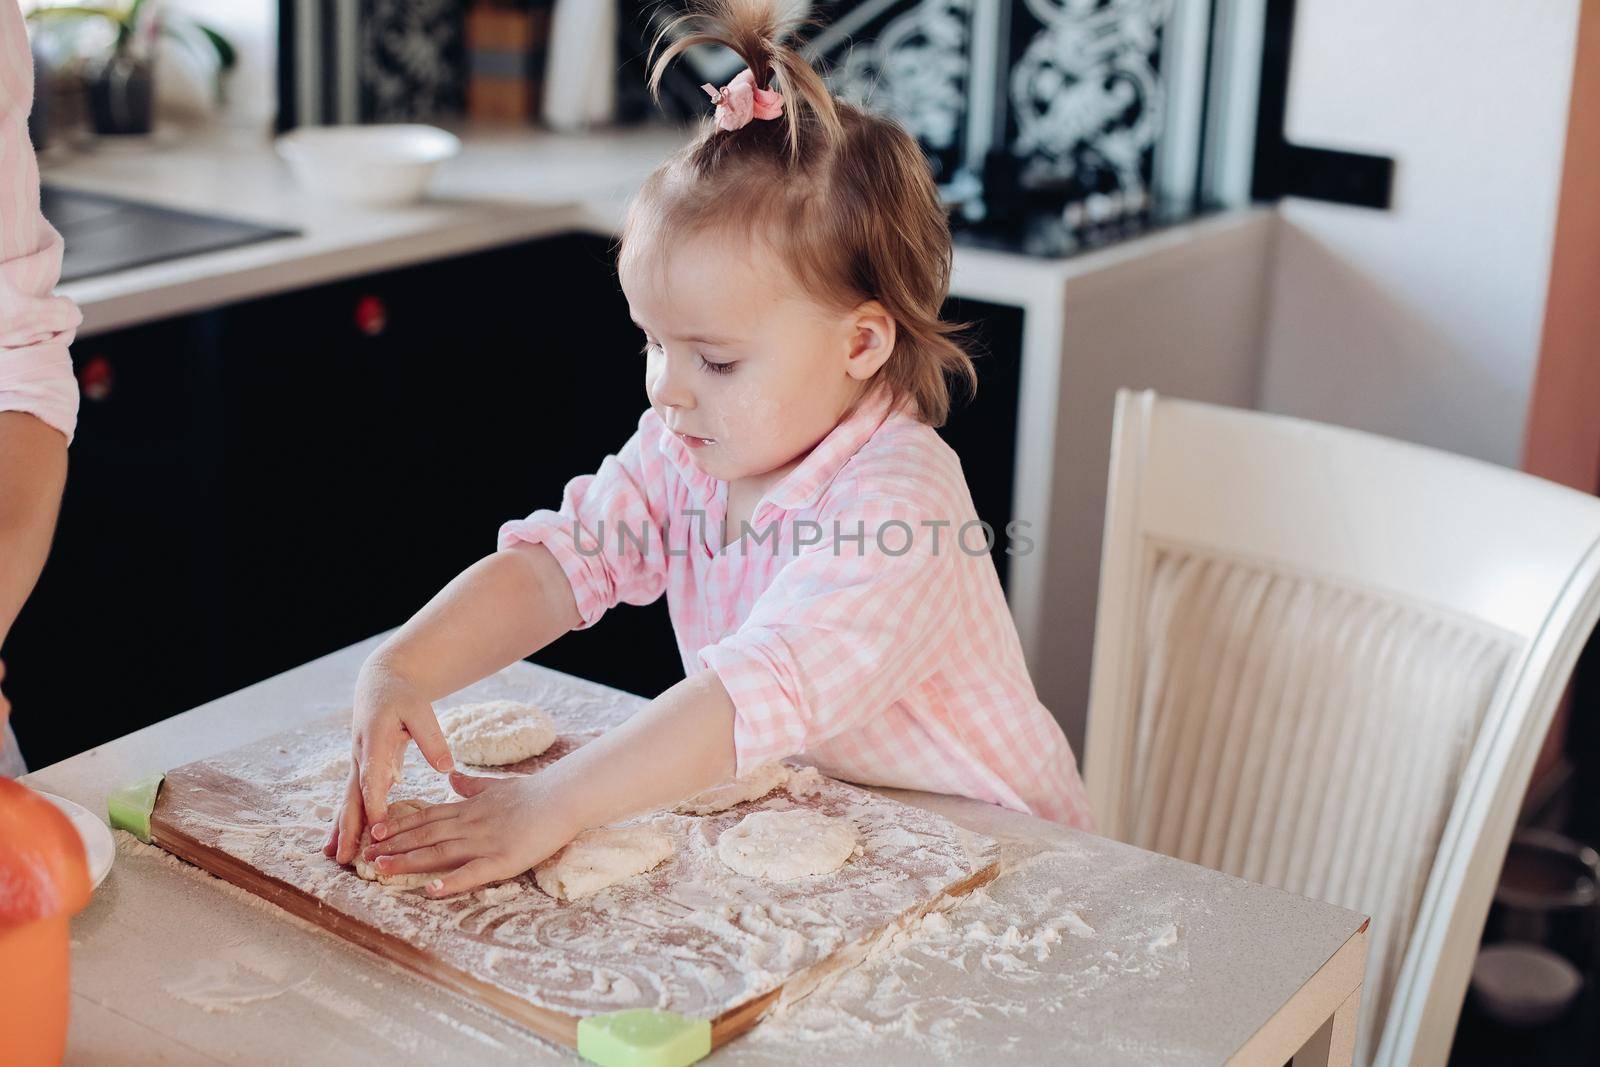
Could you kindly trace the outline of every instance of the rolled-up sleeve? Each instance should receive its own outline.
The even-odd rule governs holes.
[[[793,755],[847,730],[887,708],[937,670],[939,658],[958,626],[957,593],[961,562],[948,535],[937,541],[921,523],[934,517],[929,508],[893,500],[870,500],[849,504],[823,520],[820,543],[807,547],[784,566],[737,632],[699,651],[699,663],[717,674],[735,705],[734,739],[738,774],[768,761]]]
[[[542,544],[549,549],[570,581],[581,620],[578,629],[587,629],[619,601],[637,605],[652,603],[665,592],[666,558],[663,536],[666,508],[664,461],[659,450],[658,424],[647,410],[635,432],[618,453],[605,457],[596,473],[578,476],[567,482],[559,510],[542,509],[502,525],[497,539],[500,550],[519,543]]]
[[[38,167],[26,129],[33,98],[32,59],[23,18],[17,4],[0,2],[0,411],[20,411],[34,415],[71,439],[75,431],[79,396],[68,350],[83,317],[68,297],[52,295],[60,274],[64,244],[40,212]]]

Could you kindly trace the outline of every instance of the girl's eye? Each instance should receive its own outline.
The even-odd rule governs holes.
[[[700,362],[703,369],[711,373],[724,374],[730,373],[737,361],[718,363],[708,360],[703,356],[699,356]],[[647,356],[654,350],[659,351],[661,347],[653,342],[647,342],[640,349],[640,354]]]

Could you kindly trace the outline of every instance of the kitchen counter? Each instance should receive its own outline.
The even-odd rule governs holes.
[[[1365,946],[1364,917],[1123,844],[968,800],[885,790],[1002,841],[1002,872],[990,886],[891,939],[709,1058],[715,1064],[784,1064],[817,1059],[895,1065],[942,1061],[971,1063],[998,1053],[1014,1064],[1220,1063],[1238,1054],[1244,1062],[1281,1063],[1309,1044],[1308,1061],[1348,1063]],[[67,1063],[463,1062],[482,1063],[575,1062],[572,1054],[120,832],[116,864],[72,926],[73,1005]],[[359,666],[377,637],[31,774],[24,781],[103,813],[108,789],[302,724],[347,704]],[[519,662],[494,681],[501,693],[533,679],[570,685],[620,719],[645,703],[638,697]]]
[[[269,143],[237,134],[212,133],[144,149],[117,147],[41,163],[43,181],[48,184],[301,231],[301,235],[139,267],[64,284],[57,290],[75,300],[84,314],[80,337],[247,299],[567,231],[615,232],[628,197],[662,158],[684,142],[684,132],[663,126],[567,135],[520,128],[465,130],[463,153],[439,166],[427,200],[394,208],[360,208],[324,200],[298,186]]]

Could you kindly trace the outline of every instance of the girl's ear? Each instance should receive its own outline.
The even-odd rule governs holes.
[[[896,321],[877,300],[864,302],[851,312],[849,323],[850,342],[846,372],[857,381],[864,381],[872,377],[885,363],[894,349],[896,337]]]

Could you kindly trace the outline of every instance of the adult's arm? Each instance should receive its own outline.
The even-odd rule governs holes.
[[[17,411],[0,411],[0,640],[7,634],[38,577],[47,556],[66,475],[67,451],[64,435],[32,415]]]
[[[78,392],[67,350],[83,317],[71,299],[52,293],[59,280],[64,244],[40,211],[38,165],[26,130],[33,100],[32,58],[20,9],[14,2],[0,3],[0,411],[27,412],[60,433],[63,447],[73,436],[78,410]],[[0,462],[11,462],[6,452],[0,451]]]
[[[39,211],[39,172],[26,127],[33,100],[32,57],[20,8],[10,0],[0,0],[0,645],[36,581],[47,552],[65,479],[66,449],[77,424],[78,394],[68,351],[82,316],[72,300],[52,294],[60,275],[63,241]],[[0,697],[0,718],[6,709]]]

